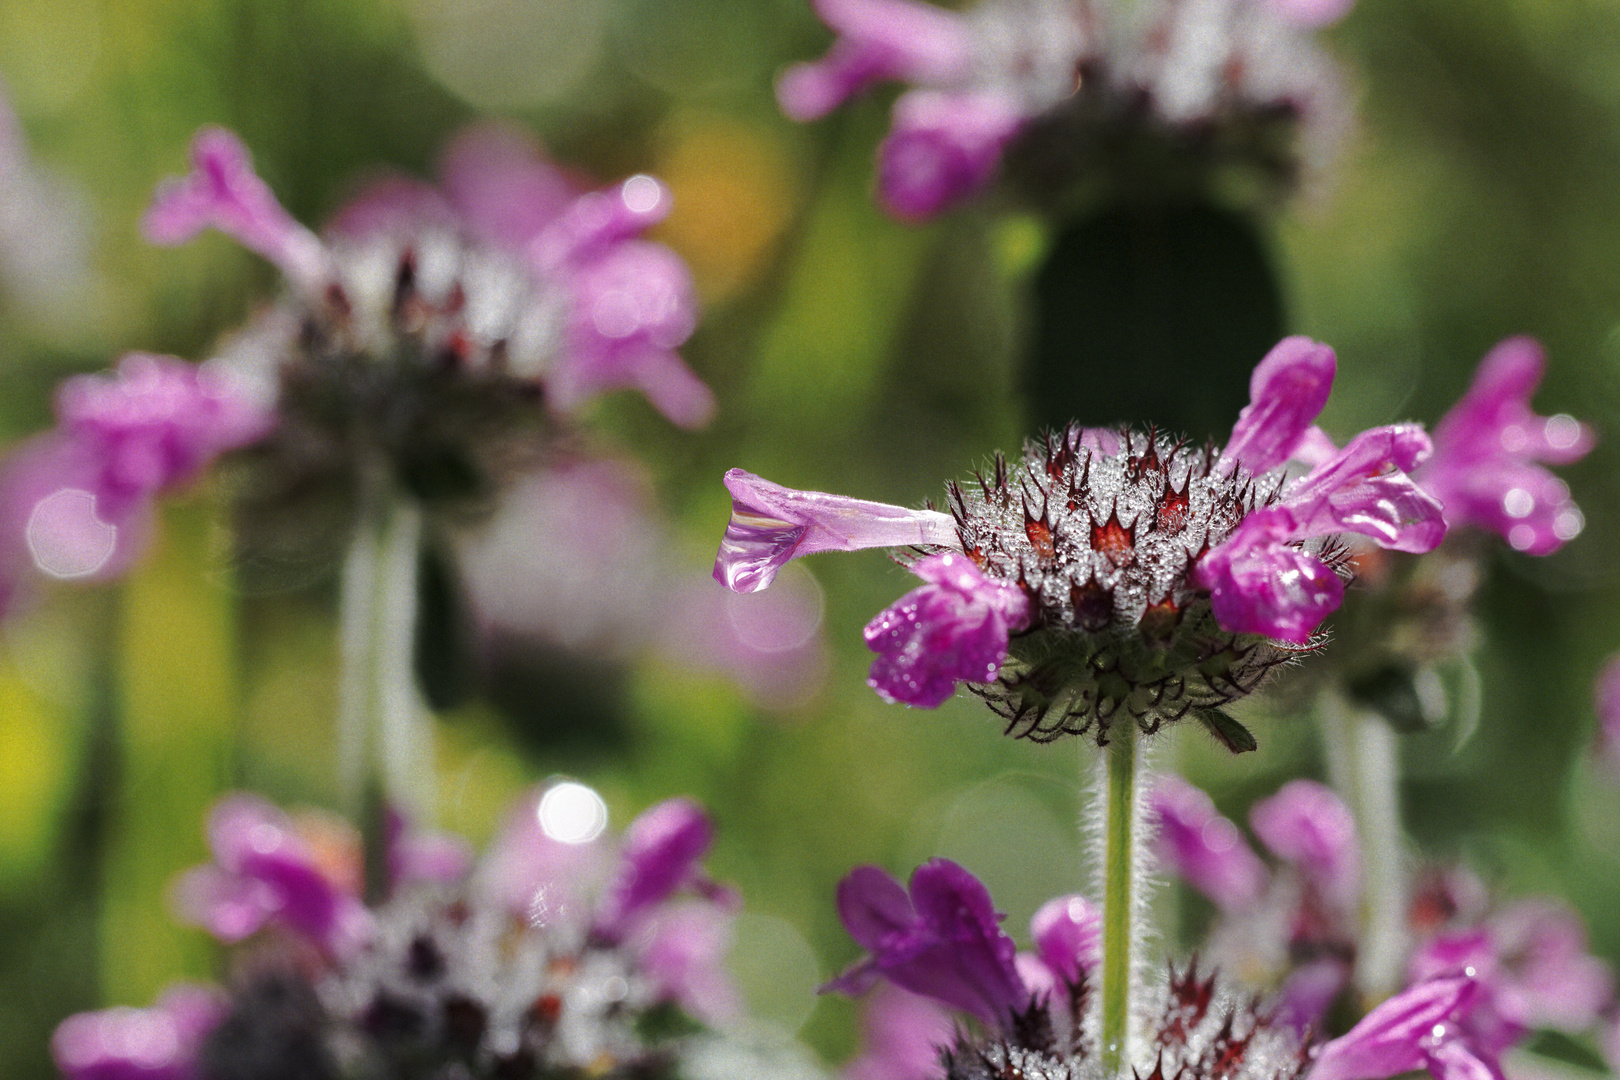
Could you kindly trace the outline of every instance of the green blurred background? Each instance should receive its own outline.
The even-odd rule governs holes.
[[[83,266],[43,290],[24,269],[4,281],[0,432],[9,442],[48,424],[51,385],[137,348],[197,357],[275,291],[273,271],[217,235],[175,251],[144,246],[136,223],[155,180],[182,169],[189,135],[206,122],[237,129],[293,214],[317,223],[378,166],[430,175],[435,152],[460,125],[492,114],[520,120],[546,141],[559,161],[602,180],[650,170],[672,185],[677,209],[657,235],[687,258],[705,299],[705,320],[683,354],[720,397],[720,418],[705,432],[679,432],[627,394],[601,403],[590,418],[602,440],[646,461],[690,560],[709,560],[728,514],[720,473],[738,465],[786,484],[915,505],[1023,433],[1020,297],[1049,240],[1035,220],[973,208],[919,230],[888,221],[870,199],[871,154],[887,125],[886,93],[806,127],[778,116],[770,82],[785,63],[818,55],[829,39],[801,0],[0,0],[0,70],[35,157],[88,216]],[[1326,36],[1360,95],[1360,128],[1329,185],[1261,226],[1292,330],[1334,345],[1341,376],[1324,423],[1339,436],[1393,419],[1435,420],[1461,392],[1481,354],[1506,334],[1535,334],[1552,357],[1537,411],[1575,413],[1607,436],[1620,431],[1620,4],[1612,0],[1366,0]],[[167,512],[162,543],[136,576],[111,591],[61,590],[6,628],[0,655],[0,1076],[50,1077],[45,1045],[54,1022],[79,1008],[146,1002],[171,978],[211,976],[219,959],[198,933],[173,926],[163,900],[172,874],[204,857],[201,816],[216,793],[245,784],[285,804],[333,805],[334,588],[320,566],[273,587],[238,588],[214,504],[205,490]],[[924,857],[949,854],[985,877],[1018,935],[1039,902],[1082,882],[1075,823],[1083,746],[1012,744],[971,698],[928,713],[883,705],[865,686],[861,625],[910,586],[904,571],[874,552],[812,560],[834,664],[818,697],[787,710],[761,710],[727,681],[650,660],[553,671],[572,693],[498,709],[472,700],[443,718],[441,824],[482,841],[523,786],[561,772],[596,785],[621,825],[654,800],[686,792],[712,807],[721,834],[711,867],[746,895],[735,963],[753,1009],[838,1061],[852,1048],[853,1006],[812,992],[854,954],[833,913],[832,886],[853,863],[873,860],[902,875]],[[1483,713],[1474,733],[1444,730],[1407,746],[1407,827],[1427,853],[1464,857],[1507,892],[1557,892],[1583,910],[1600,956],[1620,959],[1620,787],[1589,761],[1592,675],[1619,643],[1620,441],[1611,438],[1566,475],[1587,517],[1587,532],[1553,558],[1496,554],[1481,602]],[[1196,737],[1166,751],[1232,814],[1318,761],[1310,723],[1253,708],[1261,752],[1234,760]],[[1243,394],[1233,375],[1186,356],[1187,396]]]

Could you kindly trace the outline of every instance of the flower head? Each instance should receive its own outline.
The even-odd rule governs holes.
[[[396,176],[377,181],[339,211],[323,237],[292,220],[253,170],[246,150],[230,132],[210,127],[194,140],[192,172],[161,185],[145,218],[146,233],[155,243],[180,244],[206,226],[221,229],[279,266],[291,287],[282,305],[238,338],[228,359],[274,389],[283,425],[261,456],[277,465],[274,488],[307,489],[322,475],[390,468],[401,488],[425,500],[480,497],[537,453],[536,434],[606,390],[635,386],[675,423],[699,427],[713,414],[713,397],[674,352],[694,329],[697,311],[690,276],[672,251],[639,238],[670,211],[669,192],[651,176],[635,176],[605,190],[581,192],[524,137],[506,128],[475,128],[456,141],[444,155],[442,189]]]
[[[369,907],[358,898],[359,860],[352,834],[339,827],[300,822],[252,796],[233,796],[216,807],[208,828],[216,862],[186,874],[177,890],[183,911],[227,942],[256,939],[228,992],[173,991],[152,1010],[115,1009],[71,1017],[59,1027],[53,1049],[68,1080],[180,1080],[237,1075],[410,1075],[425,1060],[469,1078],[551,1075],[671,1076],[683,1045],[647,1017],[674,1008],[707,1022],[732,1014],[737,998],[722,968],[735,898],[704,876],[699,863],[712,837],[707,817],[688,799],[659,804],[632,822],[620,844],[605,830],[606,812],[599,797],[583,785],[562,781],[526,798],[484,859],[474,868],[454,840],[414,832],[396,817],[388,830],[391,880],[386,897]]]
[[[1545,362],[1542,346],[1529,337],[1514,337],[1497,344],[1483,359],[1467,392],[1434,429],[1434,454],[1415,474],[1421,485],[1443,504],[1446,521],[1453,527],[1476,526],[1501,534],[1514,549],[1534,555],[1547,555],[1578,534],[1585,523],[1565,484],[1542,465],[1573,463],[1588,453],[1595,439],[1590,428],[1565,414],[1542,418],[1532,411],[1528,401],[1541,380]]]
[[[1154,432],[1069,427],[1028,445],[1017,464],[1000,457],[974,484],[947,484],[947,512],[901,508],[817,492],[792,491],[735,469],[726,475],[734,510],[715,565],[715,578],[740,592],[763,588],[786,561],[812,552],[909,545],[923,552],[908,564],[925,583],[873,620],[865,635],[878,657],[869,681],[885,698],[925,706],[939,705],[961,681],[985,698],[1015,734],[1040,739],[1087,732],[1101,744],[1117,716],[1149,729],[1193,713],[1234,750],[1252,748],[1252,738],[1218,708],[1250,692],[1273,666],[1311,647],[1314,630],[1342,599],[1345,557],[1332,538],[1349,531],[1396,550],[1428,551],[1444,534],[1438,505],[1405,475],[1427,451],[1427,436],[1410,424],[1368,430],[1295,479],[1285,471],[1289,459],[1318,445],[1312,422],[1326,398],[1334,367],[1332,351],[1306,338],[1281,342],[1256,369],[1251,398],[1225,448],[1196,447]]]
[[[1288,184],[1302,161],[1318,165],[1343,126],[1337,77],[1328,61],[1310,44],[1306,31],[1343,15],[1348,0],[1160,0],[1123,19],[1107,5],[1046,0],[987,0],[964,12],[949,11],[921,0],[814,0],[815,11],[838,37],[823,58],[788,68],[776,87],[781,109],[794,120],[815,120],[880,81],[910,84],[894,103],[892,130],[878,150],[878,194],[886,209],[904,221],[926,219],[988,188],[1005,165],[1028,192],[1061,200],[1064,186],[1122,162],[1132,146],[1166,144],[1193,170],[1206,170],[1212,160],[1235,160]],[[1302,147],[1279,163],[1275,130],[1300,128]]]

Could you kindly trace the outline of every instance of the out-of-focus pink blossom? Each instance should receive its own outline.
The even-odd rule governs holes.
[[[1158,825],[1153,844],[1159,860],[1224,909],[1237,909],[1254,902],[1265,886],[1268,876],[1265,868],[1234,824],[1217,812],[1209,795],[1169,772],[1159,778],[1148,798],[1149,813]]]
[[[941,1049],[949,1045],[955,1032],[955,1024],[947,1011],[931,999],[886,982],[878,985],[867,998],[862,1013],[862,1050],[843,1070],[844,1080],[936,1080],[939,1074]]]
[[[114,373],[70,377],[59,387],[56,399],[57,427],[16,449],[0,471],[0,512],[9,534],[1,545],[12,589],[19,588],[32,570],[56,579],[103,581],[125,572],[144,550],[151,533],[155,499],[195,479],[222,454],[257,441],[273,427],[274,415],[246,386],[231,379],[226,372],[165,356],[137,353],[126,356]]]
[[[694,288],[684,263],[666,248],[639,238],[670,211],[669,191],[652,177],[637,175],[602,191],[583,191],[542,156],[537,145],[510,127],[490,127],[464,132],[446,152],[443,190],[389,176],[362,192],[335,215],[328,244],[292,219],[257,175],[241,142],[224,129],[206,128],[193,140],[193,170],[160,186],[144,222],[147,236],[156,243],[181,244],[205,227],[219,228],[276,264],[309,303],[328,304],[334,292],[347,303],[356,272],[349,249],[380,239],[406,247],[450,234],[500,253],[527,271],[526,295],[493,298],[496,305],[520,305],[553,323],[542,331],[526,322],[516,330],[550,350],[536,372],[513,360],[516,374],[542,379],[551,409],[569,414],[605,390],[635,386],[677,425],[700,427],[712,417],[715,399],[675,352],[695,328],[697,311]],[[483,309],[483,298],[465,295],[471,331],[480,332],[478,320],[502,314]],[[391,282],[372,282],[385,292]]]
[[[51,1040],[52,1058],[66,1080],[194,1080],[196,1056],[203,1041],[225,1017],[228,1008],[222,994],[212,988],[178,984],[168,989],[150,1009],[122,1007],[72,1015],[58,1026]]]
[[[1256,834],[1275,856],[1294,864],[1327,901],[1345,911],[1352,909],[1360,886],[1360,847],[1353,816],[1333,789],[1311,780],[1292,780],[1273,796],[1254,804],[1249,818]]]
[[[226,943],[238,942],[270,924],[282,925],[334,957],[349,956],[360,948],[372,932],[372,917],[349,883],[337,881],[289,817],[262,799],[244,794],[221,800],[210,816],[207,833],[215,862],[191,869],[177,883],[176,898],[181,914]]]

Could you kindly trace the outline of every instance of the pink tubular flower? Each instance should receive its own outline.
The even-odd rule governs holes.
[[[295,286],[312,293],[330,279],[328,255],[318,238],[292,218],[253,170],[250,154],[235,134],[218,127],[205,127],[195,137],[191,147],[192,171],[164,182],[156,193],[142,224],[146,237],[156,244],[173,245],[184,243],[206,228],[218,229],[276,265]]]
[[[714,578],[736,592],[755,592],[769,586],[782,566],[794,558],[829,550],[846,551],[903,545],[957,546],[954,523],[950,515],[929,510],[919,511],[820,492],[791,490],[737,468],[727,471],[724,482],[733,499],[733,508],[714,569]]]
[[[1017,587],[989,580],[965,555],[946,553],[923,558],[910,569],[928,584],[912,591],[874,618],[863,631],[868,647],[879,654],[867,682],[884,700],[929,708],[937,707],[953,694],[959,681],[983,683],[995,680],[1006,657],[1009,633],[1028,626],[1028,599]]]
[[[676,892],[700,880],[699,863],[713,841],[713,828],[704,810],[689,799],[671,799],[646,810],[629,825],[622,840],[618,874],[597,917],[596,931],[613,938],[624,936],[648,910],[664,902]]]
[[[1231,820],[1219,815],[1208,795],[1172,773],[1159,778],[1149,796],[1149,812],[1158,825],[1153,846],[1158,859],[1223,909],[1240,909],[1256,900],[1267,882],[1267,871]]]
[[[1146,729],[1195,713],[1232,750],[1253,749],[1254,740],[1218,708],[1251,692],[1274,665],[1312,645],[1317,626],[1342,600],[1348,557],[1333,537],[1356,532],[1389,549],[1419,552],[1432,549],[1445,533],[1439,505],[1406,475],[1428,451],[1428,439],[1416,425],[1390,425],[1361,433],[1338,451],[1312,423],[1326,400],[1336,363],[1329,348],[1298,336],[1279,343],[1256,367],[1247,406],[1222,452],[1204,451],[1158,433],[1069,427],[1031,442],[1015,465],[998,455],[992,475],[947,487],[949,514],[787,489],[735,468],[725,475],[734,508],[716,560],[714,578],[737,592],[759,591],[792,558],[821,551],[904,545],[922,549],[913,571],[927,582],[868,624],[866,643],[880,655],[868,682],[886,699],[931,707],[948,699],[956,682],[972,683],[1015,735],[1040,739],[1087,732],[1103,744],[1115,716],[1129,716]],[[1311,457],[1316,466],[1293,480],[1285,470],[1293,457]]]
[[[239,139],[220,128],[206,128],[194,140],[192,172],[161,185],[145,219],[146,236],[156,243],[180,244],[207,226],[221,229],[277,265],[292,284],[298,325],[314,325],[317,339],[338,338],[352,346],[353,326],[384,327],[401,342],[367,339],[364,347],[390,353],[378,360],[396,364],[423,347],[467,371],[488,371],[543,385],[552,410],[566,415],[606,390],[636,386],[677,425],[699,427],[713,416],[714,397],[675,353],[697,323],[695,292],[684,264],[668,249],[638,237],[670,212],[669,192],[651,176],[635,176],[603,191],[582,192],[542,156],[533,143],[510,128],[474,128],[455,142],[444,158],[444,190],[390,177],[374,185],[338,213],[324,242],[291,218],[256,174]],[[425,268],[461,276],[446,282],[420,272]],[[355,304],[382,303],[379,311],[356,311]]]
[[[1009,1025],[1013,1012],[1027,1005],[1030,997],[1014,965],[1015,945],[998,926],[1000,918],[985,887],[962,867],[946,859],[934,859],[920,866],[911,877],[909,892],[879,867],[856,867],[838,886],[838,908],[846,929],[870,954],[823,988],[848,993],[862,993],[880,976],[902,987],[973,1015],[993,1029]]]
[[[1346,531],[1366,535],[1382,548],[1423,553],[1437,546],[1446,531],[1439,504],[1407,475],[1429,453],[1429,438],[1416,425],[1394,425],[1365,431],[1301,478],[1284,485],[1276,502],[1246,516],[1233,532],[1199,559],[1195,579],[1210,589],[1217,618],[1229,629],[1303,643],[1343,599],[1343,582],[1321,559],[1300,547],[1301,542]],[[1310,441],[1312,421],[1324,403],[1333,373],[1333,355],[1324,346],[1297,337],[1284,340],[1260,363],[1251,382],[1251,404],[1243,411],[1222,457],[1222,469],[1272,470]]]
[[[1565,484],[1542,466],[1568,464],[1580,459],[1593,447],[1592,429],[1564,414],[1543,418],[1532,412],[1528,401],[1541,380],[1546,360],[1541,345],[1529,337],[1513,337],[1500,342],[1485,356],[1467,392],[1434,429],[1434,455],[1415,473],[1421,485],[1443,504],[1446,521],[1453,527],[1477,526],[1499,533],[1517,550],[1534,555],[1548,555],[1580,532],[1584,521]]]
[[[59,1024],[51,1040],[52,1057],[66,1080],[194,1080],[197,1055],[204,1040],[226,1015],[224,996],[210,988],[179,984],[168,989],[151,1008],[115,1008],[73,1015]]]

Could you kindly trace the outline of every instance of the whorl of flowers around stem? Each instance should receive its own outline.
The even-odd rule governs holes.
[[[1103,745],[1117,720],[1153,731],[1163,722],[1194,715],[1233,752],[1255,748],[1255,740],[1220,707],[1247,694],[1280,662],[1319,646],[1318,626],[1342,601],[1349,564],[1337,536],[1358,533],[1381,547],[1410,552],[1432,551],[1445,533],[1439,504],[1407,475],[1429,453],[1429,438],[1414,424],[1370,428],[1336,450],[1313,423],[1329,394],[1336,362],[1332,349],[1301,336],[1275,345],[1251,375],[1250,396],[1224,448],[1194,447],[1151,431],[1066,428],[1029,445],[1018,464],[997,456],[989,475],[947,487],[949,513],[892,506],[821,492],[791,490],[735,468],[724,477],[734,508],[716,559],[714,578],[737,592],[758,592],[791,559],[821,551],[889,547],[916,548],[901,560],[924,583],[874,618],[864,633],[877,658],[867,682],[886,700],[931,708],[944,703],[962,682],[990,703],[1013,735],[1043,740],[1080,733]],[[1294,459],[1312,466],[1301,476],[1289,466]]]
[[[1261,634],[1231,633],[1217,623],[1208,593],[1193,581],[1192,568],[1205,552],[1224,541],[1243,517],[1278,500],[1280,478],[1253,479],[1243,470],[1217,471],[1214,447],[1196,447],[1152,432],[1088,430],[1076,425],[1027,446],[1022,460],[1011,466],[998,456],[990,473],[965,486],[952,482],[948,500],[966,554],[992,579],[1016,581],[1030,601],[1028,628],[1010,639],[1007,661],[992,684],[973,688],[1007,723],[1007,733],[1040,741],[1084,733],[1103,746],[1116,719],[1155,732],[1161,723],[1219,708],[1250,693],[1273,667],[1316,645],[1287,646]],[[1328,544],[1316,554],[1336,574],[1346,565],[1340,548]],[[1232,729],[1214,717],[1210,728],[1220,734]]]
[[[387,831],[386,898],[368,905],[358,896],[358,841],[340,825],[295,820],[254,796],[237,796],[220,803],[208,826],[215,861],[187,872],[175,889],[183,914],[227,943],[242,943],[229,988],[220,992],[182,987],[148,1010],[117,1009],[71,1017],[59,1027],[52,1049],[66,1080],[338,1080],[349,1077],[388,1077],[392,1080],[552,1080],[569,1077],[657,1080],[675,1076],[691,1035],[735,1010],[735,994],[722,967],[736,897],[703,874],[700,863],[713,837],[708,817],[688,799],[669,800],[642,813],[618,839],[603,831],[607,811],[584,785],[564,782],[541,788],[519,806],[485,858],[474,867],[458,841],[413,832],[393,818]]]

